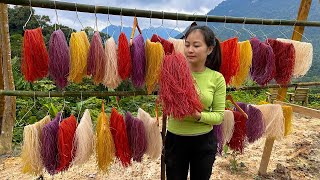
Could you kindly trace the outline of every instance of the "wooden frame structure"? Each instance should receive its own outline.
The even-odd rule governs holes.
[[[7,4],[19,5],[55,9],[74,11],[76,11],[75,4],[77,7],[77,11],[84,12],[119,15],[137,17],[149,17],[161,19],[165,19],[189,21],[221,22],[229,23],[271,25],[294,26],[295,30],[291,39],[300,41],[304,30],[304,26],[311,26],[320,27],[320,22],[310,21],[306,21],[312,0],[301,0],[300,8],[297,20],[273,19],[269,19],[237,17],[214,16],[202,15],[193,15],[189,14],[154,11],[103,6],[97,6],[56,1],[30,0],[0,0],[0,40],[1,44],[0,59],[0,67],[2,71],[0,73],[0,126],[3,132],[0,136],[0,154],[9,153],[11,150],[12,130],[15,119],[15,96],[29,95],[14,91],[14,86],[11,62],[11,51],[10,49]],[[265,145],[259,169],[259,174],[266,174],[266,172],[272,150],[274,139],[267,139]],[[166,117],[163,117],[162,136],[164,140],[166,129]],[[161,172],[161,179],[165,179],[164,164],[162,155]],[[279,92],[285,97],[288,85],[280,88]],[[55,93],[62,96],[66,96],[69,93],[59,92],[52,92],[51,96]],[[141,95],[137,92],[127,92],[126,95]],[[45,92],[39,92],[38,96],[44,96]],[[116,92],[113,94],[108,95],[121,95],[121,92]],[[259,87],[254,87],[251,89],[262,89]],[[279,87],[279,85],[273,85],[273,87]],[[91,95],[98,96],[98,94],[92,94]],[[319,83],[315,83],[314,85],[319,85]],[[280,101],[284,99],[278,98]],[[31,95],[34,96],[33,91]],[[235,90],[231,88],[230,90]],[[144,94],[144,92],[139,93]]]

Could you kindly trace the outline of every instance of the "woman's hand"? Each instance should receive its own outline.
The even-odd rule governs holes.
[[[197,111],[191,116],[194,118],[198,121],[201,119],[201,113]]]

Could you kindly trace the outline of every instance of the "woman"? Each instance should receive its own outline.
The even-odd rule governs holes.
[[[192,75],[196,82],[196,87],[199,93],[201,101],[204,107],[203,112],[197,112],[191,116],[186,118],[182,121],[169,118],[168,123],[168,130],[165,143],[165,152],[166,174],[168,180],[186,180],[190,166],[190,176],[191,180],[209,180],[217,149],[217,142],[213,132],[214,125],[221,124],[224,115],[226,92],[226,86],[225,79],[219,71],[221,64],[221,54],[220,45],[212,30],[206,26],[194,26],[189,29],[185,36],[185,46],[184,50]]]

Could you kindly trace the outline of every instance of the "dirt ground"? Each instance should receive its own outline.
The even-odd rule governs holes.
[[[293,128],[293,133],[282,140],[275,141],[268,168],[268,174],[263,177],[257,175],[260,162],[265,141],[265,137],[253,144],[248,144],[245,149],[243,155],[237,155],[236,160],[238,168],[232,170],[231,155],[221,156],[217,156],[212,173],[211,179],[235,179],[239,180],[252,179],[258,180],[267,179],[320,179],[320,119],[311,118],[294,113]],[[160,179],[160,159],[154,161],[145,157],[142,163],[135,163],[131,166],[125,169],[121,168],[118,163],[115,163],[108,174],[103,174],[98,172],[94,157],[81,167],[73,167],[64,173],[55,175],[53,178],[46,173],[44,175],[44,179],[117,179],[122,180],[133,179],[137,179],[153,180]],[[7,179],[36,179],[36,177],[21,173],[21,159],[17,153],[12,155],[0,158],[0,179],[4,180]]]

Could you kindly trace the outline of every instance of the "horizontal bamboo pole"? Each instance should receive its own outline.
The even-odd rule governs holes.
[[[189,14],[181,13],[177,13],[158,11],[154,11],[139,9],[122,8],[118,7],[103,6],[99,6],[83,4],[77,4],[68,2],[58,1],[31,0],[31,6],[43,8],[64,10],[73,11],[93,13],[106,14],[116,15],[131,16],[160,19],[180,20],[185,21],[220,22],[246,24],[272,25],[299,26],[315,26],[320,27],[320,22],[316,21],[301,21],[281,19],[274,19],[252,18],[241,17],[221,16],[213,16]],[[16,5],[30,6],[30,0],[0,0],[0,4],[1,3]]]
[[[268,85],[263,87],[257,86],[244,86],[237,89],[232,87],[227,87],[227,91],[233,91],[250,90],[257,90],[262,89],[277,88],[288,87],[286,88],[293,87],[302,87],[307,86],[305,87],[312,86],[320,86],[320,82],[305,82],[301,83],[293,83],[285,85],[273,84]]]
[[[0,90],[0,97],[1,95],[10,96],[15,96],[42,97],[78,97],[82,95],[84,97],[98,97],[117,96],[129,96],[144,95],[148,95],[147,92],[143,91],[117,91],[113,92],[103,91],[86,91],[82,92],[78,91],[67,91],[69,92],[63,91],[53,91],[49,92],[37,91],[16,91]]]
[[[44,92],[42,91],[22,91],[0,90],[0,96],[13,96],[42,97],[78,97],[82,95],[84,97],[93,97],[93,96],[97,97],[118,96],[131,96],[144,95],[148,95],[146,91],[117,91],[113,92],[103,91],[86,91],[82,92],[76,91],[71,92],[61,91]],[[291,87],[299,87],[316,86],[320,86],[320,82],[307,82],[303,83],[295,83],[289,84],[285,86],[282,86],[275,84],[268,85],[263,87],[255,86],[247,86],[241,87],[237,89],[230,87],[227,88],[227,91],[233,91],[252,90],[256,90],[272,88]],[[157,91],[150,95],[157,95],[158,93]]]

